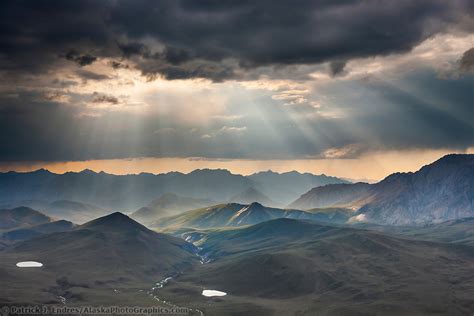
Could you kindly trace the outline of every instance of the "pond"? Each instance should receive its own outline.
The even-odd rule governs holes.
[[[203,290],[202,293],[203,296],[209,297],[220,296],[224,296],[228,294],[225,292],[214,290]]]
[[[38,267],[42,267],[43,265],[42,263],[34,261],[22,261],[17,263],[16,266],[21,268]]]

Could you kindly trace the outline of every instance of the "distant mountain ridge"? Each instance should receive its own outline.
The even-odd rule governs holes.
[[[357,211],[355,219],[379,224],[398,225],[417,225],[427,223],[433,223],[474,216],[474,155],[460,155],[455,154],[446,156],[428,165],[424,166],[418,172],[402,173],[394,173],[378,183],[372,184],[359,183],[353,184],[331,185],[315,188],[304,194],[288,207],[307,209],[315,207],[323,207],[338,206],[351,208]]]
[[[74,224],[68,221],[62,220],[55,220],[48,216],[36,210],[26,207],[19,207],[11,209],[0,209],[0,250],[13,243],[37,237],[46,234],[54,232],[70,230],[74,228]]]
[[[26,207],[18,207],[11,209],[0,209],[0,229],[9,229],[27,227],[48,223],[52,222],[52,219],[44,214],[33,209]]]
[[[248,177],[260,185],[255,187],[275,202],[282,203],[278,206],[283,206],[287,205],[294,200],[295,195],[299,196],[301,192],[305,192],[312,188],[322,186],[329,184],[350,183],[349,181],[335,177],[325,175],[325,174],[316,175],[309,173],[300,173],[295,171],[279,173],[269,170],[248,175]]]
[[[47,203],[59,200],[75,201],[95,205],[102,208],[125,211],[134,211],[148,204],[162,194],[171,193],[191,198],[210,200],[220,202],[228,201],[237,194],[253,187],[266,195],[270,199],[282,205],[287,204],[314,186],[330,183],[342,183],[346,181],[323,175],[319,176],[294,172],[281,174],[273,173],[260,173],[249,176],[233,174],[223,169],[199,169],[187,174],[176,172],[155,175],[146,173],[131,175],[113,175],[102,172],[96,173],[90,170],[85,170],[79,173],[69,172],[62,174],[55,174],[43,169],[34,172],[22,173],[12,172],[0,173],[0,204],[20,206],[22,201],[43,201]]]
[[[154,221],[161,217],[175,215],[190,210],[199,208],[210,205],[216,204],[216,202],[210,200],[191,198],[182,196],[172,193],[166,193],[149,203],[148,205],[141,208],[131,214],[132,218],[143,223]]]
[[[283,218],[310,220],[335,223],[345,223],[352,213],[342,214],[339,209],[330,210],[317,209],[309,211],[304,211],[293,209],[282,209],[263,206],[260,203],[254,202],[247,205],[235,203],[222,204],[204,208],[189,211],[179,215],[160,219],[152,226],[159,227],[185,227],[202,228],[225,227],[235,227],[247,225],[252,225],[274,219]]]
[[[1,249],[5,247],[10,244],[39,237],[39,236],[52,233],[69,231],[75,228],[75,224],[71,222],[63,220],[56,221],[25,227],[17,228],[0,234],[0,244],[4,245]]]

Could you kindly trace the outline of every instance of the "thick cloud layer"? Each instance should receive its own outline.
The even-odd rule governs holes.
[[[372,1],[327,0],[307,1],[94,1],[0,1],[0,161],[35,160],[77,160],[138,157],[203,157],[214,158],[287,159],[313,157],[355,157],[368,150],[427,148],[465,149],[473,146],[474,114],[472,110],[473,50],[455,40],[472,31],[474,3],[468,0]],[[443,35],[446,42],[431,41]],[[416,52],[420,43],[428,43]],[[210,80],[176,80],[203,78]]]
[[[432,35],[449,30],[467,31],[472,24],[466,15],[474,9],[473,2],[468,0],[374,1],[278,1],[152,1],[141,0],[137,1],[12,1],[0,4],[0,34],[1,68],[29,72],[47,69],[61,56],[82,66],[90,64],[100,57],[127,58],[133,59],[135,65],[150,77],[161,75],[168,79],[199,78],[208,78],[215,81],[242,77],[238,69],[252,69],[259,66],[267,66],[334,62],[334,66],[341,65],[339,61],[354,58],[405,52]],[[330,68],[337,71],[341,67]]]

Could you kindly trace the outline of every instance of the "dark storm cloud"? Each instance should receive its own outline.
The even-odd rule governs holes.
[[[89,65],[96,61],[97,57],[87,54],[81,54],[73,50],[70,50],[64,57],[68,60],[73,61],[79,65],[80,66],[84,66]]]
[[[77,71],[76,70],[76,74],[83,79],[88,80],[93,80],[98,81],[110,79],[110,77],[106,75],[97,73],[91,71],[83,70],[85,69],[81,69]]]
[[[474,47],[464,52],[459,62],[459,66],[461,71],[469,71],[474,70]]]
[[[0,49],[2,53],[1,67],[31,72],[50,67],[60,54],[82,66],[90,64],[100,57],[130,58],[145,75],[161,74],[170,79],[202,77],[218,81],[236,77],[237,67],[249,70],[261,66],[267,66],[320,63],[333,60],[349,60],[353,58],[388,54],[408,51],[426,38],[448,29],[467,30],[466,14],[473,11],[473,2],[466,0],[377,1],[373,0],[361,1],[265,1],[139,1],[7,1],[0,3]],[[228,59],[237,61],[230,66]]]
[[[334,61],[329,64],[329,72],[332,77],[338,76],[339,75],[343,73],[345,67],[347,62],[345,61]]]
[[[434,73],[420,75],[405,82],[378,83],[337,80],[327,86],[333,91],[321,91],[333,103],[329,109],[306,106],[307,113],[289,113],[300,115],[296,121],[288,113],[294,109],[280,107],[272,97],[275,92],[246,92],[248,99],[235,96],[230,114],[244,114],[245,118],[234,126],[215,123],[191,132],[195,126],[177,121],[173,115],[150,113],[146,116],[126,111],[87,113],[91,108],[115,108],[126,101],[105,93],[73,95],[69,91],[51,92],[55,87],[80,89],[81,82],[65,76],[48,87],[36,82],[42,91],[35,94],[28,86],[36,77],[29,75],[52,73],[66,67],[65,73],[87,80],[108,80],[106,75],[93,72],[94,65],[105,58],[113,69],[136,68],[149,79],[159,76],[169,79],[206,78],[218,82],[230,79],[244,80],[262,73],[260,67],[272,68],[266,74],[271,78],[288,79],[289,69],[311,68],[313,64],[329,63],[329,70],[334,77],[345,72],[345,62],[355,58],[406,52],[424,40],[438,33],[470,31],[474,3],[468,0],[372,1],[324,0],[302,1],[119,1],[19,1],[0,1],[0,112],[0,160],[76,160],[152,156],[156,157],[265,158],[296,158],[317,156],[332,148],[340,148],[354,144],[368,144],[362,149],[449,148],[466,148],[473,145],[472,74],[442,80]],[[472,48],[461,57],[458,65],[463,71],[472,70]],[[342,117],[323,116],[325,110],[340,110]],[[176,131],[158,135],[154,132],[164,128]],[[413,92],[399,87],[404,85],[413,87]],[[23,87],[17,88],[11,83],[14,79]],[[309,100],[318,100],[317,96],[308,96]],[[191,97],[188,107],[195,106]],[[294,80],[307,80],[303,75]]]
[[[110,61],[109,64],[112,68],[117,69],[128,69],[129,67],[129,65],[122,62],[117,61],[113,60],[114,61]]]
[[[128,58],[135,55],[141,55],[145,57],[150,57],[150,53],[148,49],[145,44],[137,42],[123,43],[118,43],[117,41],[117,45],[123,55],[123,56]]]

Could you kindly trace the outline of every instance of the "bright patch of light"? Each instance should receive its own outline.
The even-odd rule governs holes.
[[[209,297],[220,296],[224,296],[228,294],[225,292],[214,290],[203,290],[202,293],[203,296]]]
[[[42,263],[34,261],[22,261],[24,262],[19,262],[15,265],[18,267],[22,268],[37,267],[42,267],[43,265]]]

